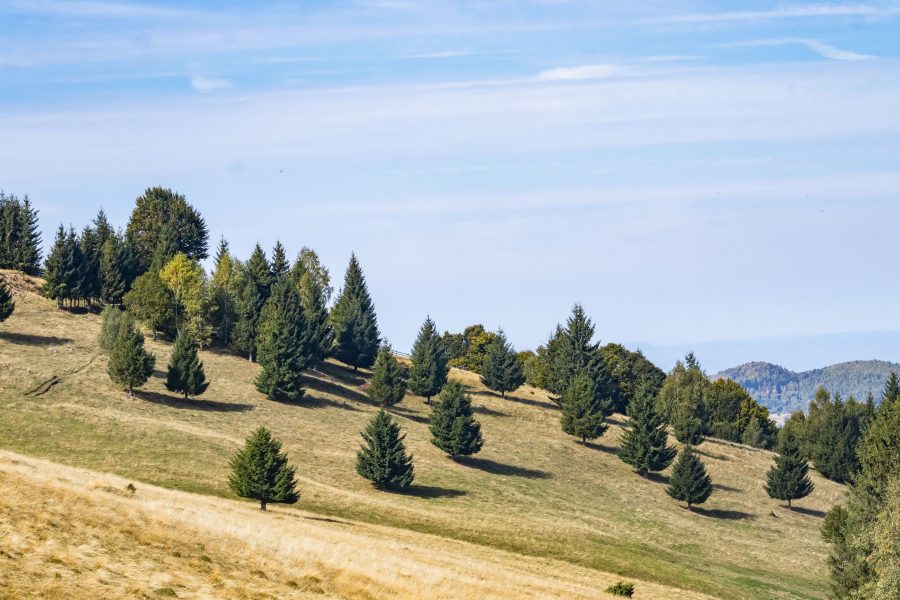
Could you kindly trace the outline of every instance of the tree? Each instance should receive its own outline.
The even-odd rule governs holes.
[[[210,292],[211,314],[210,323],[213,330],[215,342],[225,347],[230,346],[234,337],[234,330],[238,317],[239,296],[242,283],[241,279],[240,266],[230,253],[227,241],[222,237],[215,258],[214,270],[210,284]]]
[[[582,443],[601,437],[606,431],[608,427],[604,421],[610,414],[608,405],[597,402],[596,384],[587,371],[582,371],[576,375],[563,394],[561,402],[562,415],[560,420],[562,429],[565,433],[581,439]]]
[[[482,324],[469,325],[461,334],[444,333],[442,339],[448,358],[449,365],[481,374],[484,363],[484,358],[488,348],[496,336],[493,332],[486,331]]]
[[[91,306],[94,300],[100,298],[101,294],[100,263],[100,249],[95,231],[87,226],[83,231],[78,241],[78,268],[79,276],[77,296],[84,300],[87,305]]]
[[[672,371],[668,374],[658,395],[659,409],[665,418],[674,424],[676,416],[681,410],[686,410],[700,420],[702,430],[706,433],[708,417],[705,413],[705,400],[710,382],[693,353],[689,353],[685,358],[684,362],[678,361]]]
[[[299,286],[301,305],[303,310],[307,328],[307,334],[311,355],[314,362],[320,362],[328,356],[334,340],[334,333],[332,329],[327,307],[327,298],[318,278],[314,276],[308,271],[304,270],[299,279]]]
[[[900,598],[900,478],[895,477],[888,485],[884,504],[871,525],[864,533],[869,546],[874,549],[866,559],[867,571],[870,575],[869,580],[863,587],[861,597],[893,599]]]
[[[333,289],[331,286],[330,274],[328,270],[322,263],[317,253],[310,248],[304,246],[300,251],[296,260],[292,268],[292,273],[296,281],[300,281],[303,274],[307,272],[312,280],[321,291],[322,301],[323,306],[327,307],[331,300]]]
[[[170,358],[165,386],[170,391],[184,394],[185,398],[202,395],[210,385],[206,378],[203,365],[199,358],[197,345],[187,332],[178,335]]]
[[[797,431],[802,452],[810,462],[824,477],[842,483],[851,481],[860,468],[860,463],[857,451],[863,432],[870,418],[869,407],[852,399],[844,402],[837,393],[832,397],[824,388],[820,388],[809,405],[808,412]]]
[[[212,328],[208,320],[210,301],[206,275],[202,267],[182,253],[178,253],[160,270],[159,277],[171,291],[174,301],[173,309],[176,329],[179,333],[183,331],[187,332],[195,342],[201,345],[208,345],[212,336]]]
[[[15,307],[15,303],[11,292],[4,277],[0,274],[0,322],[4,322],[13,314]]]
[[[701,444],[703,440],[703,429],[701,421],[693,414],[688,406],[682,406],[676,413],[672,424],[674,434],[677,440],[683,444],[695,446]]]
[[[670,465],[676,454],[675,448],[667,445],[668,435],[665,421],[655,408],[656,399],[652,393],[652,383],[644,382],[637,389],[633,398],[628,407],[629,420],[622,439],[619,457],[627,464],[631,465],[639,475],[645,476],[650,472],[662,471]]]
[[[403,400],[407,386],[405,370],[394,357],[390,347],[385,344],[379,351],[373,369],[372,376],[367,393],[370,399],[384,406],[392,406]]]
[[[431,403],[431,397],[439,393],[447,381],[449,371],[448,356],[442,340],[438,334],[435,324],[428,316],[420,329],[412,350],[409,372],[409,388],[412,393],[426,398],[426,403]]]
[[[712,484],[703,464],[690,445],[686,445],[680,453],[672,470],[668,487],[666,491],[669,496],[676,500],[685,502],[689,511],[693,505],[704,503],[712,493]]]
[[[117,235],[111,234],[103,243],[100,250],[99,272],[100,286],[100,298],[104,303],[114,305],[121,305],[127,289],[127,276],[126,272],[127,264],[124,245]]]
[[[41,260],[41,237],[37,210],[33,208],[29,198],[26,193],[19,208],[18,229],[17,235],[18,243],[15,249],[16,268],[27,273],[34,274],[38,273]]]
[[[127,388],[129,392],[129,396],[134,397],[134,388],[142,386],[154,371],[155,357],[144,349],[144,337],[131,323],[120,327],[116,338],[110,351],[108,366],[108,373],[112,381]]]
[[[485,357],[484,364],[481,370],[481,383],[489,389],[500,393],[503,398],[506,392],[516,391],[525,381],[524,371],[515,351],[507,340],[503,331],[499,330],[495,338],[488,347]]]
[[[107,354],[111,353],[120,332],[123,328],[134,328],[134,320],[131,314],[113,305],[108,305],[101,311],[101,329],[98,341],[100,346]]]
[[[244,268],[243,287],[240,293],[240,297],[234,343],[237,350],[248,353],[248,358],[252,363],[257,350],[257,342],[259,323],[263,308],[270,295],[271,287],[271,274],[269,264],[261,247],[257,242],[251,255]]]
[[[643,384],[650,385],[650,394],[655,397],[658,393],[667,375],[643,355],[640,351],[634,352],[630,351],[620,344],[609,343],[599,349],[607,371],[613,382],[613,410],[625,414],[629,404],[635,398],[638,388]]]
[[[286,454],[282,453],[282,444],[264,427],[259,427],[246,441],[245,446],[234,455],[230,463],[232,471],[228,483],[231,490],[240,497],[258,500],[264,512],[268,503],[295,504],[299,499],[300,493],[297,489],[294,467],[290,465]]]
[[[882,406],[900,399],[900,379],[898,379],[897,373],[892,371],[884,386],[882,393],[881,406]]]
[[[54,243],[45,265],[45,284],[43,289],[44,293],[48,298],[57,300],[58,307],[62,308],[67,301],[71,306],[73,300],[78,297],[80,281],[80,276],[77,237],[72,227],[67,232],[61,224],[57,231]]]
[[[806,459],[801,455],[799,443],[791,430],[787,430],[781,435],[779,453],[775,460],[775,464],[767,471],[767,482],[764,488],[771,498],[781,500],[787,500],[789,509],[793,500],[804,498],[813,491],[814,486],[808,475],[808,465]]]
[[[141,271],[147,270],[150,266],[162,234],[167,230],[174,244],[175,252],[183,252],[190,260],[201,261],[208,257],[208,229],[200,213],[186,201],[183,195],[161,187],[153,187],[147,189],[137,200],[126,229],[126,235],[129,243],[133,248]]]
[[[444,387],[432,409],[430,417],[430,429],[432,436],[432,443],[454,459],[460,456],[470,455],[479,452],[483,445],[483,440],[479,424],[474,418],[471,400],[460,382],[451,379]]]
[[[310,360],[307,348],[306,327],[296,286],[288,281],[283,281],[275,285],[260,317],[258,348],[258,359],[262,368],[255,382],[257,390],[274,399],[296,400],[303,396],[302,375]]]
[[[280,241],[276,241],[274,248],[273,246],[271,265],[271,277],[273,284],[283,280],[288,276],[291,266],[287,260],[285,248]]]
[[[160,278],[158,273],[154,271],[148,271],[137,278],[134,282],[131,289],[124,297],[125,306],[137,319],[145,323],[152,332],[155,340],[158,332],[162,332],[166,335],[172,335],[174,331],[174,315],[173,308],[175,300],[173,294]]]
[[[358,474],[371,481],[377,489],[400,490],[408,488],[414,478],[414,470],[412,462],[412,456],[407,454],[403,441],[405,436],[400,434],[400,428],[387,412],[382,409],[373,418],[362,433],[364,443],[357,455],[356,469]]]
[[[360,367],[369,368],[374,362],[380,340],[375,311],[361,268],[355,254],[352,254],[345,276],[344,286],[331,314],[332,326],[335,334],[333,354],[335,358],[351,366],[356,370]]]

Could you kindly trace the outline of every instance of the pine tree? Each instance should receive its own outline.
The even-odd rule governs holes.
[[[299,284],[300,298],[307,327],[307,338],[309,342],[310,351],[314,362],[320,362],[327,357],[333,344],[334,336],[327,308],[325,295],[319,282],[305,269],[299,277]]]
[[[389,345],[383,345],[379,352],[372,370],[372,376],[368,389],[368,395],[371,400],[384,406],[392,406],[403,400],[407,387],[406,374],[405,370],[395,358]]]
[[[560,398],[576,376],[583,371],[587,372],[594,381],[594,389],[599,401],[612,405],[615,393],[615,386],[607,370],[599,349],[599,343],[592,343],[595,331],[593,323],[587,316],[582,306],[576,304],[564,328],[558,327],[555,335],[558,339],[552,339],[547,345],[554,347],[550,357],[548,380],[548,390]]]
[[[471,400],[460,382],[451,379],[444,387],[432,409],[430,417],[430,430],[432,434],[432,443],[445,452],[452,458],[477,453],[482,448],[483,442],[479,423],[474,419]]]
[[[134,326],[129,324],[129,326],[121,327],[110,352],[108,367],[108,372],[113,382],[127,388],[130,396],[134,398],[134,388],[142,386],[154,371],[155,357],[144,349],[144,337]]]
[[[109,238],[116,236],[116,232],[115,231],[109,222],[106,214],[102,207],[101,207],[93,221],[93,230],[96,232],[98,247],[102,247]]]
[[[271,267],[271,279],[273,284],[277,283],[283,280],[288,276],[290,269],[290,265],[287,259],[285,249],[280,241],[276,241],[272,254]]]
[[[377,489],[400,490],[408,488],[414,478],[414,470],[412,462],[412,456],[407,454],[403,441],[405,436],[400,434],[400,428],[387,412],[381,409],[369,423],[362,435],[364,442],[357,455],[356,471],[359,475],[371,481]]]
[[[481,373],[481,383],[495,392],[500,392],[503,398],[507,392],[516,391],[525,381],[524,371],[515,351],[508,341],[501,328],[488,347]]]
[[[78,295],[88,306],[92,305],[93,301],[101,296],[100,263],[100,249],[97,242],[96,232],[91,227],[86,227],[79,238],[78,249],[78,268],[79,272]]]
[[[892,371],[888,379],[885,383],[882,393],[881,406],[885,406],[887,404],[895,401],[900,398],[900,380],[895,372]]]
[[[262,247],[257,243],[244,269],[244,287],[240,294],[238,312],[238,320],[235,331],[235,348],[248,354],[249,360],[253,363],[257,350],[257,340],[259,333],[259,323],[263,308],[270,295],[271,287],[271,270]]]
[[[347,269],[341,294],[332,311],[331,320],[335,336],[333,356],[356,369],[360,367],[367,368],[373,365],[377,352],[380,340],[375,310],[366,285],[365,279],[355,254],[353,254]]]
[[[17,268],[27,273],[36,274],[39,270],[41,259],[41,236],[38,218],[38,212],[31,204],[29,197],[25,195],[19,210],[18,225],[19,229],[17,246],[15,250]]]
[[[689,406],[681,406],[676,412],[672,425],[674,434],[676,438],[680,443],[693,446],[700,445],[703,441],[703,429],[701,420],[695,416]]]
[[[269,503],[295,504],[300,498],[295,475],[295,468],[289,464],[286,454],[281,452],[282,444],[264,427],[259,427],[246,441],[244,448],[238,451],[231,460],[231,473],[228,483],[231,490],[240,497],[258,500],[263,511]]]
[[[608,427],[604,421],[609,414],[606,406],[598,402],[595,382],[587,372],[583,371],[575,376],[568,388],[564,391],[561,401],[562,414],[560,419],[562,430],[566,433],[580,439],[583,443],[601,437],[606,431]]]
[[[779,453],[775,460],[775,464],[770,468],[767,474],[767,484],[763,487],[771,498],[781,500],[787,500],[790,509],[792,500],[804,498],[813,491],[814,486],[808,475],[809,468],[806,459],[802,456],[798,442],[792,430],[788,429],[783,431],[780,442]]]
[[[100,253],[100,297],[105,304],[120,305],[126,292],[126,276],[125,272],[126,262],[124,254],[124,245],[117,235],[111,234],[103,244]]]
[[[197,346],[188,333],[180,333],[176,339],[168,366],[167,378],[165,385],[169,391],[183,393],[185,398],[202,395],[210,385],[206,379],[203,364],[199,359]]]
[[[256,380],[256,388],[270,398],[294,400],[303,396],[304,392],[301,386],[303,370],[307,368],[309,361],[306,336],[306,327],[296,287],[290,281],[282,281],[275,286],[262,312],[259,326],[258,359],[262,369]]]
[[[448,356],[443,342],[437,331],[435,324],[428,316],[420,329],[412,351],[409,372],[409,388],[412,393],[426,398],[426,402],[430,404],[431,397],[439,393],[447,381],[449,371]]]
[[[103,310],[101,314],[101,329],[98,341],[99,345],[107,354],[111,353],[120,332],[124,328],[134,328],[134,320],[131,314],[113,305],[108,305]]]
[[[63,279],[63,271],[64,267],[63,263],[65,240],[65,230],[61,223],[57,230],[53,245],[45,263],[44,275],[45,283],[43,287],[43,292],[46,297],[57,300],[58,308],[62,308],[65,295],[65,283]]]
[[[15,305],[12,294],[7,284],[5,277],[0,274],[0,322],[4,322],[14,313]]]
[[[667,445],[668,435],[665,421],[656,409],[656,399],[652,393],[650,384],[644,383],[639,385],[628,407],[629,421],[621,443],[619,458],[633,467],[638,474],[645,476],[650,472],[662,471],[670,465],[676,454],[675,448]]]
[[[681,452],[673,467],[666,492],[672,498],[686,503],[689,511],[693,505],[704,503],[712,493],[712,484],[703,464],[690,445],[686,445]]]

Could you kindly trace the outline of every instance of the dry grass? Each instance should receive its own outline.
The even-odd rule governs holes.
[[[820,598],[827,594],[826,548],[819,534],[822,513],[843,497],[843,487],[814,476],[818,489],[795,511],[785,510],[767,498],[761,486],[773,455],[738,445],[710,442],[703,445],[704,459],[718,490],[700,512],[687,512],[666,496],[664,482],[637,478],[615,455],[620,428],[614,424],[599,444],[583,448],[559,432],[558,413],[542,391],[526,388],[504,400],[485,391],[470,373],[454,372],[473,392],[486,440],[484,451],[473,461],[453,463],[428,442],[427,409],[420,398],[409,397],[395,410],[416,460],[416,487],[407,495],[379,493],[356,475],[353,467],[360,431],[375,410],[360,391],[365,376],[331,364],[309,377],[307,397],[295,404],[267,401],[251,385],[258,367],[234,356],[203,352],[211,385],[203,399],[185,402],[165,392],[160,375],[153,378],[142,395],[133,401],[110,384],[95,340],[100,320],[94,315],[75,315],[55,310],[54,304],[27,292],[18,299],[17,312],[0,330],[0,447],[175,489],[225,496],[228,458],[252,428],[264,423],[280,437],[300,472],[303,496],[298,507],[313,513],[396,528],[390,535],[411,535],[399,529],[440,536],[436,549],[462,541],[543,560],[565,561],[558,573],[596,573],[592,590],[603,589],[609,573],[726,598]],[[150,342],[162,370],[168,358],[169,345]],[[648,584],[638,584],[638,594],[646,597]],[[278,516],[300,513],[290,508]],[[658,597],[676,597],[672,590]]]

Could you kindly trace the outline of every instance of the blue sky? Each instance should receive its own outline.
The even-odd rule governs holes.
[[[304,244],[317,249],[338,279],[352,250],[357,251],[367,274],[384,334],[399,348],[407,348],[426,313],[443,329],[457,330],[474,321],[505,329],[518,348],[537,346],[577,300],[594,317],[601,339],[662,345],[900,329],[897,228],[900,223],[900,2],[813,3],[791,2],[488,0],[457,2],[407,0],[283,3],[193,2],[152,3],[0,1],[0,188],[31,196],[40,209],[46,240],[60,222],[83,226],[101,205],[123,226],[135,197],[151,184],[175,188],[204,213],[214,237],[224,234],[243,257],[257,240],[268,248],[279,238],[293,254]]]

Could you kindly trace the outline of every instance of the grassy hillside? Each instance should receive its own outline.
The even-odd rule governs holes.
[[[569,563],[555,568],[560,576],[596,569],[595,591],[605,589],[612,574],[727,598],[821,598],[827,593],[826,548],[819,534],[823,513],[843,497],[843,487],[815,476],[816,490],[795,512],[779,508],[760,487],[772,458],[769,452],[709,441],[700,448],[717,489],[710,502],[695,512],[686,511],[665,495],[665,475],[649,481],[637,477],[615,455],[621,429],[616,423],[599,443],[584,448],[560,433],[557,410],[542,391],[525,388],[504,400],[486,391],[470,373],[454,372],[472,391],[484,432],[486,448],[475,458],[454,464],[428,442],[427,408],[419,398],[409,397],[395,410],[416,460],[416,484],[408,495],[377,492],[353,472],[360,430],[375,411],[361,390],[367,376],[330,363],[307,377],[308,396],[295,404],[267,401],[251,385],[258,368],[237,356],[202,352],[212,384],[202,400],[183,401],[165,391],[160,370],[134,400],[110,384],[97,343],[98,316],[57,311],[54,304],[28,292],[17,299],[17,313],[0,327],[0,448],[173,489],[227,497],[228,459],[250,431],[263,423],[282,439],[299,473],[303,496],[296,509],[281,509],[279,515],[299,514],[297,510],[472,543],[524,556]],[[162,370],[167,361],[170,345],[147,341]],[[637,597],[676,597],[674,590],[644,589]]]
[[[851,396],[864,402],[870,391],[878,402],[885,382],[892,371],[900,373],[900,365],[886,361],[870,360],[847,362],[798,373],[770,363],[760,362],[749,363],[723,371],[715,376],[733,379],[747,389],[754,399],[766,406],[774,413],[788,413],[797,410],[805,410],[819,388],[823,387],[832,393],[840,393],[845,400]]]

